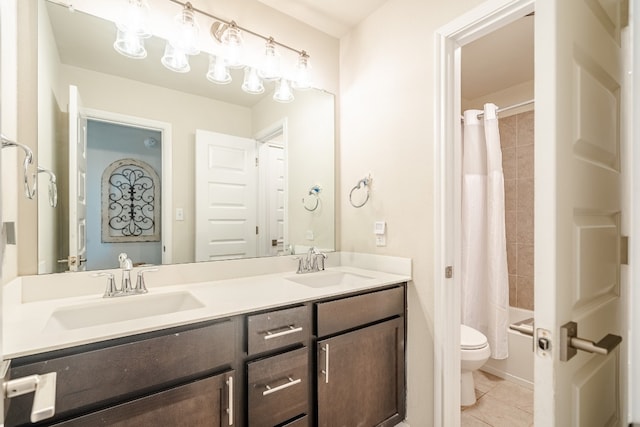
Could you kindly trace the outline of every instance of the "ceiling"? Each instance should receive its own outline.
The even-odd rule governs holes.
[[[258,1],[283,13],[293,17],[317,29],[337,38],[341,37],[386,2],[388,0],[258,0]]]
[[[462,93],[464,98],[471,100],[523,83],[532,81],[534,77],[534,55],[533,30],[534,16],[528,16],[518,20],[464,47],[462,55]],[[387,1],[385,0],[257,0],[267,5],[337,38],[342,37]]]

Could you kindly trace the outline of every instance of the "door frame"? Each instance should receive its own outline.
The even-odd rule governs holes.
[[[165,122],[97,109],[84,108],[88,120],[98,121],[120,125],[149,129],[161,132],[161,160],[162,164],[161,183],[161,228],[162,260],[162,265],[171,264],[173,259],[172,252],[173,247],[172,240],[172,191],[172,127],[171,123]]]
[[[461,103],[461,47],[502,27],[534,11],[535,0],[492,0],[484,3],[436,31],[435,36],[435,65],[434,164],[435,177],[434,184],[434,343],[434,426],[460,425],[460,353],[461,279],[459,273],[461,262],[461,162],[462,156],[460,119]],[[448,266],[455,267],[450,278],[446,272]]]

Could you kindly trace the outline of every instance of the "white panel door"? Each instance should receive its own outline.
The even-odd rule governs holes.
[[[616,347],[606,356],[580,351],[568,361],[561,361],[561,327],[569,322],[577,323],[577,337],[597,342],[610,333],[626,338],[626,294],[625,271],[621,264],[621,237],[628,212],[624,212],[622,188],[625,173],[621,157],[625,151],[625,139],[620,127],[625,118],[621,36],[623,17],[622,3],[615,0],[557,0],[536,2],[535,31],[536,67],[535,238],[535,301],[536,343],[551,343],[548,351],[536,346],[535,369],[535,425],[539,427],[583,427],[622,426],[625,420],[626,384],[626,341]]]
[[[257,218],[257,189],[256,142],[251,139],[200,130],[196,130],[195,169],[196,182],[195,207],[196,261],[252,257],[257,255],[257,238],[256,234]]]
[[[69,119],[69,252],[68,265],[70,271],[84,271],[86,267],[86,184],[87,161],[86,157],[87,149],[87,120],[84,114],[80,95],[76,86],[70,85],[69,90],[69,103],[68,107]]]
[[[258,170],[259,178],[258,220],[260,232],[258,242],[258,256],[275,256],[283,254],[287,245],[286,214],[286,205],[287,201],[286,190],[286,159],[285,148],[280,141],[274,140],[259,143],[258,149],[259,161],[259,166]]]

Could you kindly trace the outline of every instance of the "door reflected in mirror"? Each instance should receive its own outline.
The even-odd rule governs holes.
[[[277,256],[314,245],[327,252],[335,249],[334,204],[334,95],[321,90],[294,91],[295,101],[285,104],[272,100],[275,83],[266,83],[264,95],[248,95],[241,90],[242,70],[233,70],[233,82],[225,86],[207,82],[208,54],[191,57],[191,73],[173,74],[159,63],[165,41],[155,37],[144,41],[149,54],[144,60],[124,58],[113,49],[115,25],[109,21],[43,0],[38,1],[38,162],[58,175],[58,207],[51,207],[46,194],[38,196],[38,273],[47,273],[72,270],[117,268],[117,254],[126,251],[135,264],[179,263],[260,256]],[[153,206],[161,212],[155,226],[160,232],[158,241],[103,241],[105,218],[109,217],[109,205],[104,203],[103,172],[115,161],[132,159],[150,164],[159,177],[161,198]],[[322,187],[317,210],[306,210],[303,201],[312,186]],[[69,158],[85,146],[86,172]],[[83,104],[76,114],[70,89],[75,86]],[[139,207],[130,202],[123,214],[133,221]]]

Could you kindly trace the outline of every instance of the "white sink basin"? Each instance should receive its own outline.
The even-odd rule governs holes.
[[[64,329],[71,330],[131,320],[201,308],[205,305],[189,292],[176,292],[172,293],[153,295],[148,294],[109,298],[99,301],[76,306],[56,309],[52,314],[47,327],[57,326]]]
[[[314,288],[318,288],[336,286],[352,286],[360,284],[367,280],[373,279],[372,277],[351,273],[331,271],[322,271],[320,272],[308,273],[287,277],[286,279],[302,285]]]

